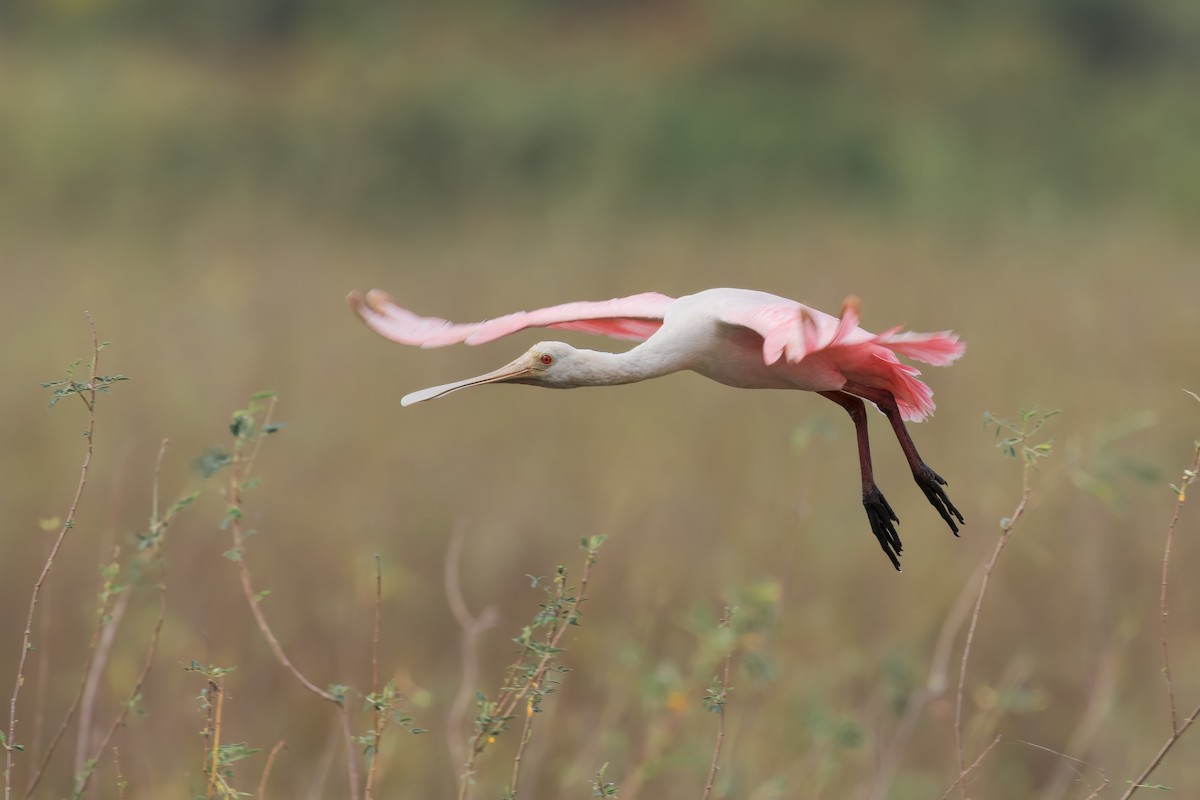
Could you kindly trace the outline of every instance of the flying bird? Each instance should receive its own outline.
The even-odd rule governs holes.
[[[876,406],[888,419],[920,489],[955,535],[964,518],[945,493],[946,481],[922,460],[903,422],[923,420],[935,410],[931,389],[917,377],[920,370],[900,362],[897,355],[939,366],[951,364],[965,348],[953,332],[924,333],[902,332],[900,325],[875,335],[859,327],[860,305],[857,297],[846,298],[839,318],[776,295],[743,289],[719,288],[677,298],[653,292],[599,302],[574,302],[463,325],[418,315],[399,306],[385,291],[351,292],[346,299],[368,327],[391,341],[428,349],[456,344],[478,345],[530,328],[575,330],[641,343],[627,351],[616,353],[580,349],[558,341],[542,341],[505,366],[479,376],[410,393],[400,400],[403,406],[437,398],[468,387],[494,383],[513,383],[555,388],[628,384],[688,369],[730,387],[792,389],[816,392],[843,407],[855,424],[862,485],[862,501],[874,536],[897,571],[902,545],[895,526],[900,521],[874,481],[864,400]]]

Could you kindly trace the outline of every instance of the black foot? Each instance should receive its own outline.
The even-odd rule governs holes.
[[[898,556],[902,551],[902,545],[894,525],[900,521],[879,489],[875,487],[863,493],[863,504],[867,514],[873,534],[897,571],[901,569]]]
[[[965,524],[963,516],[951,502],[943,488],[947,483],[942,477],[926,465],[922,464],[920,469],[914,473],[915,480],[929,501],[939,513],[942,518],[949,526],[956,537],[960,533],[955,521]]]

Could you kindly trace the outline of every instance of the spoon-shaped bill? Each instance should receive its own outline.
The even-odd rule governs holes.
[[[517,360],[494,371],[475,377],[429,388],[407,394],[401,400],[401,405],[406,407],[416,403],[439,398],[456,391],[473,386],[512,381],[527,377],[533,372],[525,357]]]

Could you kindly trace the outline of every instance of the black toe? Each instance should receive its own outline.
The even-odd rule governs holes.
[[[914,478],[930,503],[934,507],[956,536],[960,532],[955,520],[961,524],[965,524],[964,518],[948,497],[943,488],[947,483],[942,477],[926,465],[922,464],[920,469],[914,472]]]
[[[897,571],[901,570],[898,556],[902,551],[902,544],[895,527],[899,520],[883,495],[877,487],[863,493],[863,504],[867,514],[873,534]]]

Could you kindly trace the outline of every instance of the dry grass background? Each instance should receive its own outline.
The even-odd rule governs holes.
[[[146,523],[159,440],[171,438],[161,477],[164,497],[198,483],[189,462],[228,437],[229,413],[257,389],[277,390],[286,430],[265,443],[246,505],[249,561],[280,639],[316,683],[368,686],[375,554],[384,566],[382,661],[426,735],[386,739],[379,796],[444,797],[455,791],[444,720],[460,678],[459,632],[446,601],[441,571],[453,529],[463,532],[462,589],[472,610],[495,606],[500,623],[482,637],[480,690],[493,692],[539,597],[525,576],[577,565],[579,537],[607,533],[580,628],[568,637],[565,684],[546,702],[525,762],[526,797],[586,797],[596,768],[626,787],[641,769],[643,797],[700,797],[717,727],[701,703],[710,674],[691,675],[707,629],[730,596],[755,597],[779,613],[767,632],[741,643],[774,665],[768,680],[735,665],[717,797],[866,797],[907,695],[925,679],[938,631],[1020,496],[1019,466],[1000,457],[980,417],[1033,405],[1064,410],[1050,425],[1057,452],[1036,471],[1031,505],[991,582],[966,687],[972,754],[1003,735],[973,778],[971,798],[1085,797],[1107,776],[1116,797],[1169,733],[1157,626],[1159,565],[1173,498],[1166,486],[1190,460],[1200,407],[1179,389],[1196,387],[1197,236],[1186,216],[1195,201],[1169,177],[1113,167],[1106,151],[1077,157],[1124,193],[1063,189],[1058,175],[1022,192],[1020,146],[978,175],[1019,171],[968,202],[970,173],[884,200],[856,195],[753,193],[753,175],[670,188],[642,203],[615,125],[601,128],[585,169],[523,183],[499,171],[479,179],[407,177],[372,164],[356,136],[355,113],[376,100],[402,119],[406,86],[422,97],[449,84],[521,116],[578,77],[586,86],[623,85],[660,54],[655,76],[685,73],[699,48],[690,34],[623,44],[562,35],[521,56],[518,25],[497,67],[459,42],[460,28],[440,21],[392,61],[332,45],[229,57],[220,48],[187,50],[9,42],[0,56],[4,188],[0,189],[0,332],[4,340],[0,427],[0,686],[10,686],[30,587],[47,549],[38,521],[64,514],[82,449],[83,409],[69,403],[48,413],[38,385],[88,350],[87,309],[107,341],[102,368],[132,376],[99,404],[95,463],[77,525],[48,583],[18,731],[29,747],[36,717],[52,729],[72,697],[93,619],[98,565]],[[343,307],[347,289],[380,286],[419,311],[464,321],[563,301],[655,290],[677,295],[721,284],[761,288],[833,310],[849,292],[862,296],[865,326],[959,330],[969,351],[951,370],[928,369],[940,411],[913,434],[969,522],[955,541],[915,489],[885,427],[873,422],[879,482],[903,521],[905,573],[894,574],[871,537],[859,504],[852,426],[839,409],[811,394],[735,391],[687,374],[632,386],[563,393],[492,387],[401,411],[404,392],[493,368],[539,338],[538,332],[474,349],[417,352],[374,338]],[[96,780],[98,797],[170,797],[203,790],[197,676],[180,668],[192,661],[238,667],[227,679],[226,736],[265,748],[286,737],[271,778],[271,797],[344,797],[340,765],[318,783],[335,715],[282,673],[252,624],[219,522],[223,503],[212,489],[168,533],[168,609],[141,716],[118,735],[125,788],[118,791],[109,753]],[[952,692],[928,706],[900,764],[890,798],[939,797],[955,776]],[[1200,697],[1194,509],[1185,507],[1174,554],[1172,654],[1181,709]],[[97,725],[105,725],[139,670],[156,603],[148,590],[133,596],[100,689]],[[1137,73],[1118,73],[1111,114],[1169,153],[1194,119],[1138,113]],[[1200,790],[1195,740],[1184,739],[1154,778],[1184,798]],[[838,56],[877,78],[866,44],[886,40],[888,13],[878,9]],[[479,797],[502,796],[516,736],[483,757]],[[910,137],[921,109],[899,102],[879,119]],[[69,793],[71,745],[56,760],[44,796]],[[928,104],[950,118],[954,112],[947,65]],[[238,765],[239,787],[256,784],[263,755]],[[1168,108],[1174,72],[1144,84]],[[1092,730],[1079,732],[1089,701],[1098,703]],[[548,62],[568,73],[530,80]],[[1010,52],[997,45],[963,64]]]

